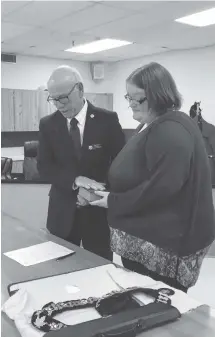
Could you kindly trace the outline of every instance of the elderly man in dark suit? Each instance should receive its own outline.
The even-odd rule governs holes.
[[[38,169],[41,176],[52,184],[50,192],[47,227],[51,233],[78,245],[82,242],[84,248],[108,259],[112,260],[112,253],[110,249],[110,233],[105,210],[98,207],[94,208],[79,194],[79,188],[83,187],[87,189],[102,190],[107,182],[107,172],[112,161],[124,145],[124,135],[116,113],[93,106],[84,96],[83,82],[79,73],[76,69],[68,66],[62,66],[54,70],[48,82],[48,101],[53,103],[57,110],[52,114],[41,119],[39,130]]]

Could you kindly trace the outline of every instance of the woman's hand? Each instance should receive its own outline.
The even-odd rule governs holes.
[[[95,206],[106,208],[108,208],[108,204],[107,202],[108,196],[110,192],[104,191],[94,191],[95,194],[102,197],[101,199],[91,202],[90,201],[90,205]]]

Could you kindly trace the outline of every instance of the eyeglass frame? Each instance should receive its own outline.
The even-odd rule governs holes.
[[[70,92],[66,95],[62,95],[62,96],[57,98],[53,98],[49,95],[47,98],[47,102],[52,103],[56,103],[58,102],[62,104],[67,104],[69,101],[69,96],[74,90],[77,84],[78,86],[79,82],[77,82],[72,88]],[[67,102],[63,102],[59,101],[62,99],[64,100],[67,99]]]
[[[133,102],[141,105],[142,104],[147,100],[147,97],[145,97],[141,99],[137,100],[132,98],[127,94],[123,96],[125,97],[124,98],[130,103]]]

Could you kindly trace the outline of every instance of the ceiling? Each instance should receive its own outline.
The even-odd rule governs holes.
[[[109,62],[122,60],[174,50],[198,48],[215,45],[215,25],[202,28],[198,28],[174,22],[174,19],[203,10],[215,7],[215,1],[1,1],[2,21],[2,52],[13,53],[20,55],[37,56],[49,58],[66,59],[85,61],[102,61]],[[109,38],[111,37],[130,41],[134,44],[98,53],[87,55],[65,52],[64,49],[100,38]]]

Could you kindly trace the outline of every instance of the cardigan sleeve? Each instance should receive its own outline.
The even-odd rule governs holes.
[[[124,133],[120,124],[119,121],[117,113],[113,112],[109,117],[109,129],[111,134],[108,140],[108,152],[110,157],[111,163],[114,159],[124,146],[125,144],[125,138]]]
[[[117,216],[125,215],[132,216],[135,212],[143,211],[151,207],[158,207],[169,202],[174,197],[179,193],[189,177],[190,168],[192,164],[193,144],[193,140],[190,134],[181,124],[170,121],[166,121],[149,130],[148,138],[145,147],[145,156],[148,173],[147,177],[143,176],[142,183],[135,187],[122,193],[110,193],[108,199],[108,207],[111,213]],[[140,156],[144,150],[139,148]]]

